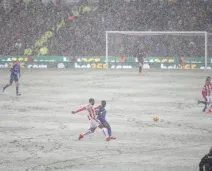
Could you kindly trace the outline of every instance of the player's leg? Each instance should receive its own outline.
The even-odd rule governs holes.
[[[18,96],[22,95],[19,93],[19,80],[17,74],[15,77],[14,75],[14,80],[16,84],[16,95]]]
[[[203,112],[205,112],[207,107],[207,102],[205,100],[203,104],[205,105],[203,109]]]
[[[200,104],[206,104],[206,101],[204,101],[198,100],[198,104],[202,103]]]
[[[110,140],[108,135],[108,131],[107,128],[105,128],[95,120],[93,118],[92,121],[91,119],[89,123],[89,127],[88,131],[82,134],[80,134],[78,140],[82,139],[83,137],[91,134],[94,133],[97,127],[101,128],[104,132],[106,139],[106,141],[109,141]]]
[[[207,103],[205,99],[205,101],[198,100],[198,103],[196,104],[200,104],[200,103],[205,105],[203,109],[203,111],[204,113],[207,107]]]
[[[209,111],[207,112],[212,113],[212,96],[209,96],[209,103],[210,103],[209,107]]]
[[[6,89],[7,88],[12,85],[12,84],[14,80],[14,75],[12,75],[11,74],[9,83],[4,86],[2,91],[3,93]]]
[[[109,141],[110,139],[110,137],[108,133],[108,129],[104,126],[104,123],[102,123],[97,126],[101,129],[102,129],[102,131],[106,139],[106,141]]]
[[[93,133],[94,133],[94,132],[96,129],[96,127],[94,127],[89,129],[84,133],[82,135],[81,133],[78,139],[80,140],[81,139],[85,136],[89,135]]]
[[[142,75],[142,63],[139,62],[139,74]]]
[[[108,134],[111,140],[112,139],[116,139],[116,137],[112,136],[112,130],[110,125],[107,121],[103,124],[105,128],[106,127],[108,130]]]
[[[16,82],[16,95],[18,96],[22,95],[19,93],[19,82]]]
[[[207,98],[207,103],[205,112],[208,113],[209,113],[211,109],[211,105],[212,99],[210,96],[205,97]]]
[[[108,129],[108,134],[111,138],[112,132],[111,128],[108,122],[105,122],[103,125],[104,127]]]
[[[97,127],[93,120],[90,120],[89,122],[89,126],[87,131],[84,133],[79,135],[78,141],[79,140],[81,139],[85,136],[87,136],[93,133],[95,132],[93,131],[95,131]]]
[[[110,137],[108,133],[108,129],[105,127],[103,127],[101,128],[104,135],[106,139],[106,141],[109,141],[110,139]]]
[[[11,83],[7,83],[9,84],[6,84],[3,88],[2,92],[4,92],[6,89],[7,88],[13,84]]]

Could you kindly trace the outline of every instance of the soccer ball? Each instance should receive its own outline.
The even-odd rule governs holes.
[[[193,47],[195,45],[194,42],[191,41],[189,44],[189,46]]]
[[[159,117],[158,116],[154,116],[153,119],[156,123],[159,119]]]

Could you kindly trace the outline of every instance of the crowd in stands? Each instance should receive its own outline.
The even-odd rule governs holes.
[[[41,0],[28,0],[27,3],[23,0],[14,1],[11,11],[9,11],[0,5],[0,55],[25,55],[30,56],[34,55],[71,56],[105,56],[105,31],[115,30],[118,31],[206,31],[212,31],[211,23],[212,25],[211,14],[212,10],[210,2],[203,0],[135,0],[130,0],[126,1],[120,0],[100,0],[99,3],[91,4],[85,0],[73,5],[64,3],[63,0],[56,0],[56,4],[52,2],[45,3]],[[138,48],[142,48],[149,56],[178,56],[204,56],[204,36],[200,35],[186,36],[188,35],[174,36],[154,36],[150,37],[126,35],[115,35],[110,39],[109,48],[112,55],[119,55],[132,56]],[[40,42],[41,37],[48,31],[52,34]],[[40,50],[41,48],[46,50]]]

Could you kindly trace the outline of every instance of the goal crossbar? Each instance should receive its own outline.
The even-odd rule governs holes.
[[[149,34],[147,35],[151,34],[149,35],[160,34],[203,34],[203,35],[207,33],[206,31],[106,31],[106,35],[107,33],[111,33],[126,34]]]

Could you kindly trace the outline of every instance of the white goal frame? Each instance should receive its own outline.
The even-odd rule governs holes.
[[[205,61],[205,69],[207,69],[208,52],[208,32],[204,31],[106,31],[106,67],[108,70],[108,34],[117,34],[115,33],[122,34],[134,34],[151,35],[169,35],[180,34],[178,35],[183,34],[196,34],[203,35],[205,39],[205,55],[204,53]]]

